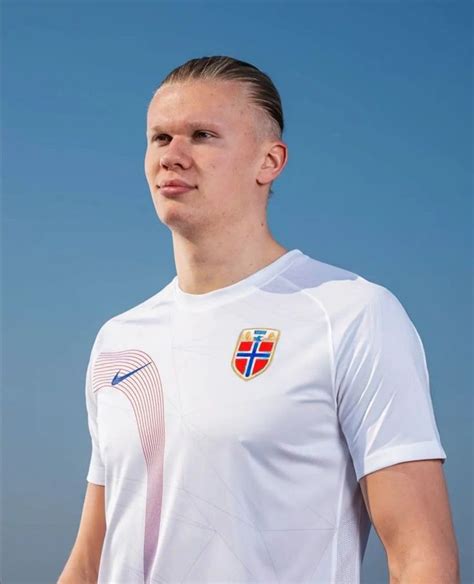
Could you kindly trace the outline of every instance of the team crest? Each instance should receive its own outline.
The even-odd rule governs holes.
[[[279,338],[280,332],[274,329],[254,328],[242,330],[236,346],[232,360],[232,368],[242,379],[249,380],[262,373],[267,369],[270,364],[272,358]]]

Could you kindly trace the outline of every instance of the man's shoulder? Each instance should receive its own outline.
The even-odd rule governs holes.
[[[155,311],[158,306],[168,301],[172,292],[172,283],[171,281],[157,292],[134,305],[120,312],[113,315],[104,321],[98,330],[96,340],[102,340],[107,334],[116,334],[121,327],[130,323],[138,323],[142,320],[143,324],[150,316],[151,312]]]
[[[406,330],[408,319],[408,314],[398,298],[392,291],[383,285],[352,271],[308,257],[305,261],[296,266],[294,271],[285,276],[293,287],[297,286],[306,297],[310,297],[319,310],[324,313],[336,344],[347,334],[351,337],[356,334],[370,336],[376,331],[397,331]]]
[[[370,279],[355,271],[330,263],[322,261],[305,254],[302,262],[297,262],[283,275],[292,289],[299,289],[303,293],[322,305],[327,312],[334,313],[351,311],[358,312],[368,306],[393,295],[386,287]]]

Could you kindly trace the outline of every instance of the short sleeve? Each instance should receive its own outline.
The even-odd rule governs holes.
[[[335,381],[338,418],[349,448],[358,482],[365,475],[382,468],[405,461],[428,459],[441,459],[443,463],[446,457],[437,428],[430,394],[429,377],[423,345],[418,333],[399,300],[387,288],[371,283],[373,287],[367,300],[344,330],[339,346],[335,352]]]
[[[88,425],[91,441],[91,454],[86,481],[100,485],[105,485],[105,469],[101,454],[99,438],[99,432],[97,416],[97,392],[93,392],[92,379],[92,370],[94,358],[94,352],[95,342],[89,360],[86,373],[85,390],[85,395]]]

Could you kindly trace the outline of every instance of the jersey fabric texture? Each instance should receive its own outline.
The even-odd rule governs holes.
[[[104,322],[96,335],[87,368],[85,394],[92,449],[87,481],[105,486],[106,530],[99,570],[98,584],[272,583],[359,584],[361,564],[371,526],[358,482],[366,474],[403,461],[446,458],[435,421],[423,344],[412,322],[393,292],[359,275],[315,259],[294,248],[269,265],[232,285],[199,295],[182,292],[176,275],[162,290],[136,306]]]

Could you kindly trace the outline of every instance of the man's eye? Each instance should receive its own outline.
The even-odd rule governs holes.
[[[205,134],[208,136],[212,137],[210,133],[205,131],[197,131],[196,130],[195,135],[199,135],[200,133],[200,135]]]
[[[170,136],[165,134],[160,134],[152,137],[152,142],[159,141],[170,138]],[[209,132],[203,131],[196,131],[193,135],[200,138],[204,136],[212,137],[212,136]]]
[[[164,137],[170,137],[165,134],[161,134],[159,135],[155,135],[152,139],[152,141],[156,141],[160,140]]]

